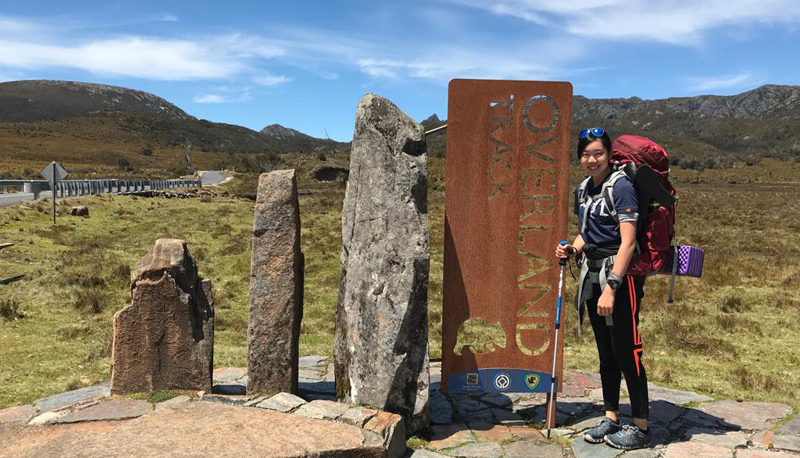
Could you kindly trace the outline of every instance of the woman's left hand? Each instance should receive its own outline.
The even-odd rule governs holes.
[[[615,296],[614,292],[610,288],[606,288],[606,289],[601,295],[597,303],[597,311],[598,315],[603,316],[608,316],[612,315],[613,311]]]

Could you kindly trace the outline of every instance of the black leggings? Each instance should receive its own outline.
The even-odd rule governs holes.
[[[649,415],[648,385],[645,370],[641,361],[643,347],[638,328],[640,301],[643,296],[644,277],[627,275],[616,292],[613,313],[613,326],[607,326],[605,317],[597,315],[597,302],[600,295],[600,286],[594,283],[592,298],[587,301],[587,307],[591,323],[595,336],[599,355],[604,404],[605,411],[618,411],[621,376],[624,373],[630,399],[633,418],[647,419]]]

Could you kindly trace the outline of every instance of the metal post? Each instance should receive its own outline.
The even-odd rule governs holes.
[[[56,223],[56,210],[57,188],[57,177],[56,164],[57,163],[53,162],[52,169],[52,182],[51,189],[53,205],[52,210],[53,221],[53,225],[57,224]]]

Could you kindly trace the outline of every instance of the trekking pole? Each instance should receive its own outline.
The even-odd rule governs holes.
[[[555,341],[553,353],[553,361],[551,377],[550,398],[548,406],[547,423],[547,438],[550,439],[550,431],[552,426],[555,407],[555,388],[557,379],[556,374],[556,370],[558,343],[562,300],[562,294],[564,278],[564,268],[567,263],[567,258],[561,258],[559,261],[560,268],[556,317],[555,328]],[[569,243],[565,240],[561,240],[560,245],[566,245]],[[572,255],[573,251],[570,247],[567,251],[568,255]]]

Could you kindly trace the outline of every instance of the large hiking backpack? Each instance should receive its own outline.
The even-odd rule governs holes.
[[[648,138],[631,135],[624,135],[617,138],[613,144],[611,157],[612,173],[604,183],[600,193],[612,217],[618,221],[617,212],[613,202],[613,185],[619,179],[626,178],[631,181],[637,193],[639,204],[639,216],[637,224],[637,244],[636,251],[628,266],[627,274],[643,276],[657,273],[665,267],[672,257],[671,243],[674,236],[675,208],[676,197],[674,188],[668,180],[669,170],[669,161],[666,151],[660,146]],[[581,203],[585,202],[588,183],[588,177],[581,185],[579,192]]]

